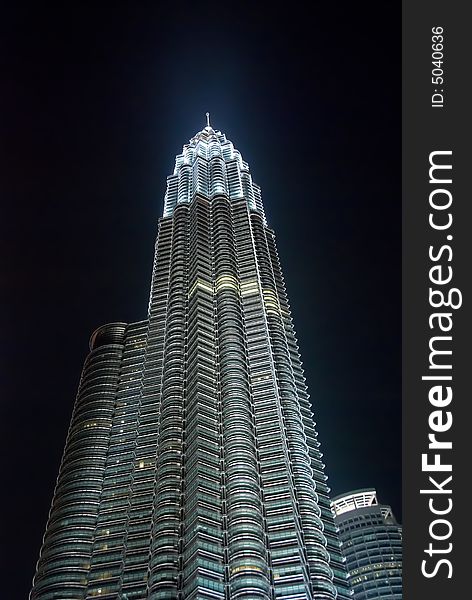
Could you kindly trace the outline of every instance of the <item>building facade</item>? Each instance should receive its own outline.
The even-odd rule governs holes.
[[[402,528],[396,521],[390,506],[378,503],[375,489],[361,489],[333,498],[332,507],[336,524],[339,529],[343,553],[346,559],[349,576],[349,582],[354,594],[353,600],[383,599],[387,600],[402,600]]]
[[[91,337],[89,354],[85,362],[30,600],[70,599],[235,600],[325,600],[348,599],[347,574],[331,509],[327,484],[273,233],[266,223],[259,187],[253,181],[247,164],[224,134],[208,125],[185,145],[167,182],[163,216],[159,219],[148,318],[138,323],[114,323],[98,328]]]

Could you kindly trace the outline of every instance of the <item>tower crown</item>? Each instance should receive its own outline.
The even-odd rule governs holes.
[[[190,139],[188,144],[184,144],[182,152],[176,156],[174,171],[167,179],[167,187],[164,200],[164,217],[171,216],[176,206],[182,203],[190,203],[196,194],[208,199],[218,196],[224,196],[232,200],[238,200],[245,199],[250,209],[260,213],[266,223],[260,187],[253,182],[248,163],[244,161],[240,153],[221,131],[214,129],[209,122],[209,116],[207,112],[207,125]]]
[[[361,508],[377,505],[378,502],[375,488],[367,488],[365,489],[356,490],[347,494],[340,495],[333,498],[331,504],[332,511],[335,516],[338,516],[344,513]]]

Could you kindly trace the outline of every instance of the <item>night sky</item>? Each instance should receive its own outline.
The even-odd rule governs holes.
[[[205,125],[205,111],[241,152],[262,192],[267,218],[275,232],[330,483],[334,494],[361,487],[376,487],[380,497],[401,518],[401,342],[400,57],[400,3],[313,2],[313,15],[299,4],[287,4],[284,12],[260,3],[177,3],[174,11],[157,2],[99,3],[39,4],[2,11],[2,90],[0,99],[2,192],[3,365],[2,373],[3,511],[2,537],[8,552],[3,560],[2,598],[26,598],[37,560],[89,336],[96,327],[107,322],[140,320],[146,317],[157,220],[162,213],[165,184],[183,144]]]

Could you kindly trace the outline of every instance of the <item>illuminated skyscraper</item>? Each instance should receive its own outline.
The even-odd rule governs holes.
[[[402,528],[396,521],[390,506],[379,504],[375,489],[362,489],[335,497],[332,502],[332,508],[335,515],[335,521],[339,528],[343,552],[346,558],[350,584],[354,593],[353,600],[381,599],[386,600],[402,600]]]
[[[259,187],[253,183],[249,168],[231,142],[208,123],[177,156],[174,173],[168,177],[163,216],[159,222],[148,316],[143,322],[106,324],[93,334],[82,375],[33,588],[31,599],[101,599],[251,600],[348,598],[347,578],[329,502],[328,489],[273,233],[267,226]]]

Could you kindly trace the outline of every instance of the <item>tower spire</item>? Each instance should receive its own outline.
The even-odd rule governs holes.
[[[208,127],[210,127],[210,118],[209,120],[210,115],[209,112],[206,112],[207,126]]]

